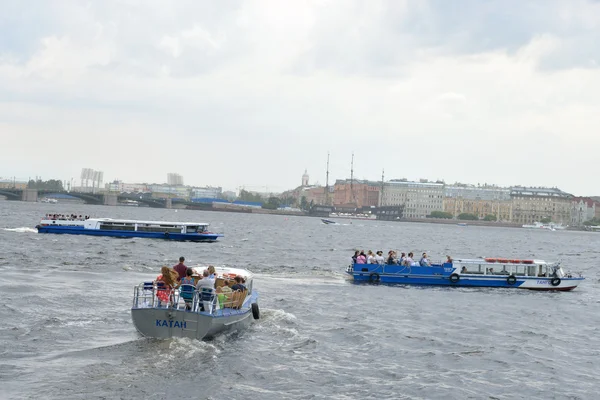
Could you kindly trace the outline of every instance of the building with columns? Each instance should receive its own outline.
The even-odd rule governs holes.
[[[426,180],[422,180],[419,182],[415,182],[404,180],[391,180],[383,185],[383,189],[381,193],[380,205],[383,207],[388,206],[399,206],[404,205],[403,218],[425,218],[433,211],[443,211],[444,188],[444,184],[440,182],[430,182]]]
[[[516,186],[511,188],[511,197],[513,205],[513,222],[521,224],[532,224],[540,221],[545,218],[550,218],[552,222],[567,225],[571,222],[572,201],[573,195],[562,191],[557,188],[531,187],[526,187]]]

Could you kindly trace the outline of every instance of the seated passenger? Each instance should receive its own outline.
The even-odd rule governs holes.
[[[245,285],[242,284],[242,280],[241,276],[236,276],[234,279],[236,283],[230,287],[234,291],[242,291],[246,290],[246,289]]]
[[[367,264],[373,264],[377,263],[375,259],[375,254],[370,250],[369,249],[367,256]]]
[[[359,264],[366,264],[366,257],[362,251],[357,258],[356,263]]]
[[[209,271],[205,269],[203,272],[203,275],[201,279],[197,282],[196,287],[197,290],[201,290],[203,288],[207,288],[214,289],[215,284],[215,280],[210,278],[210,276]]]
[[[492,274],[493,276],[494,272],[493,268],[489,268],[488,272],[486,273],[491,274]]]
[[[406,266],[406,254],[403,252],[401,252],[401,256],[399,261],[400,265],[405,266]]]
[[[356,264],[357,263],[357,259],[360,253],[357,249],[352,257],[353,263],[354,264]]]
[[[192,268],[187,268],[185,277],[182,278],[180,283],[181,285],[181,296],[184,300],[185,304],[185,310],[191,310],[192,303],[194,294],[194,280],[192,276],[193,272]]]
[[[451,265],[453,262],[453,260],[448,254],[447,257],[446,263],[450,263]]]
[[[431,265],[429,259],[428,261],[427,254],[423,252],[422,257],[419,262],[419,265],[422,266],[429,266]]]
[[[382,254],[384,253],[381,251],[377,251],[376,255],[373,257],[374,261],[374,263],[381,265],[383,265],[385,261],[385,260]]]
[[[463,266],[461,270],[461,274],[464,273],[468,273],[466,266]]]
[[[168,306],[172,305],[172,297],[173,291],[177,286],[177,281],[178,273],[166,266],[161,267],[161,274],[158,275],[155,281],[157,285],[157,291],[156,295],[159,300],[159,307],[164,303]]]
[[[391,250],[388,252],[388,256],[386,262],[388,265],[392,265],[397,264],[398,260],[397,260],[395,251]]]
[[[415,266],[419,265],[413,260],[413,253],[409,251],[408,256],[406,259],[406,264],[409,266]]]

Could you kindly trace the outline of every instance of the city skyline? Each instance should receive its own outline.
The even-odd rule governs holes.
[[[170,171],[185,176],[185,184],[234,190],[246,186],[282,191],[297,186],[306,168],[313,182],[325,183],[327,153],[331,153],[330,180],[350,178],[350,156],[355,153],[354,177],[379,181],[383,169],[386,177],[471,183],[555,187],[577,195],[597,195],[596,179],[597,161],[586,149],[600,148],[599,117],[600,52],[595,39],[600,33],[600,3],[592,1],[467,1],[457,4],[433,1],[382,1],[371,3],[352,1],[202,3],[193,1],[172,3],[51,2],[32,7],[26,3],[11,4],[0,27],[0,142],[4,151],[0,163],[1,174],[26,179],[40,174],[46,179],[77,180],[82,165],[104,171],[105,182],[116,180],[162,183]]]

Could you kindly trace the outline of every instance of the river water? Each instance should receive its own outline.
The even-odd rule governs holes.
[[[1,399],[155,399],[178,398],[219,399],[588,399],[598,398],[600,338],[600,283],[597,265],[600,254],[600,234],[596,233],[409,223],[340,220],[341,225],[324,225],[316,218],[122,207],[32,203],[0,201],[0,387]],[[162,265],[174,265],[182,254],[190,266],[212,264],[245,267],[256,273],[255,286],[260,294],[261,318],[244,331],[226,334],[207,341],[181,339],[159,340],[141,338],[131,323],[130,310],[134,284],[156,277]],[[354,248],[378,250],[427,251],[433,259],[488,256],[561,260],[566,269],[583,273],[588,278],[573,292],[545,293],[503,289],[472,289],[413,287],[354,284],[343,273]],[[47,212],[84,214],[102,217],[209,222],[212,230],[226,234],[218,243],[181,243],[150,239],[120,239],[84,236],[40,234],[32,229]]]

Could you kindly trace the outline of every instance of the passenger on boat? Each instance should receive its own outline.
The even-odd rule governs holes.
[[[192,268],[186,268],[186,275],[181,280],[181,296],[184,300],[186,310],[191,310],[191,307],[193,299],[193,291],[195,286],[193,277],[193,272]]]
[[[158,275],[155,281],[157,285],[157,296],[159,300],[159,307],[163,302],[170,307],[172,300],[173,289],[177,287],[177,281],[178,273],[166,266],[161,267],[161,274]]]
[[[398,263],[396,252],[392,250],[391,249],[388,253],[388,258],[387,256],[386,264],[390,265],[394,265]]]
[[[406,259],[406,266],[416,266],[417,264],[413,259],[413,253],[409,251],[408,256]]]
[[[380,265],[383,265],[385,262],[385,260],[383,256],[383,252],[380,250],[381,251],[377,251],[376,255],[374,257],[374,262]]]
[[[489,274],[493,275],[494,273],[494,272],[493,268],[489,268],[487,271],[487,274]]]
[[[206,268],[203,272],[203,275],[201,279],[199,279],[196,285],[196,289],[198,290],[202,290],[202,288],[207,288],[214,289],[215,285],[215,280],[212,278],[210,278],[210,274],[208,270]]]
[[[356,264],[357,263],[357,259],[360,253],[358,250],[356,250],[354,255],[352,256],[353,264]]]
[[[468,273],[466,266],[463,266],[461,270],[461,274],[464,273]]]
[[[224,286],[220,286],[216,288],[217,297],[219,302],[220,308],[224,308],[231,299],[233,291],[232,290],[227,284],[222,285]]]
[[[244,286],[242,282],[242,277],[238,275],[234,279],[236,283],[230,287],[233,291],[237,291],[236,290],[242,291],[246,290],[245,284]]]
[[[453,258],[452,260],[451,256],[447,255],[447,259],[446,262],[452,264],[453,262]]]
[[[366,259],[366,255],[365,257],[364,252],[361,252],[357,258],[356,260],[356,264],[366,264],[367,260]]]
[[[367,264],[374,264],[376,263],[375,258],[375,254],[370,250],[369,249],[367,256]]]
[[[400,265],[406,266],[406,254],[403,252],[401,252],[401,256],[399,261]]]
[[[427,254],[423,252],[422,257],[419,262],[420,266],[430,266],[431,264],[427,257]]]
[[[172,267],[179,275],[178,281],[179,281],[185,277],[188,269],[186,265],[184,265],[185,258],[182,255],[179,259],[179,263]]]
[[[208,267],[209,277],[214,280],[216,279],[215,271],[215,267],[211,265]]]

